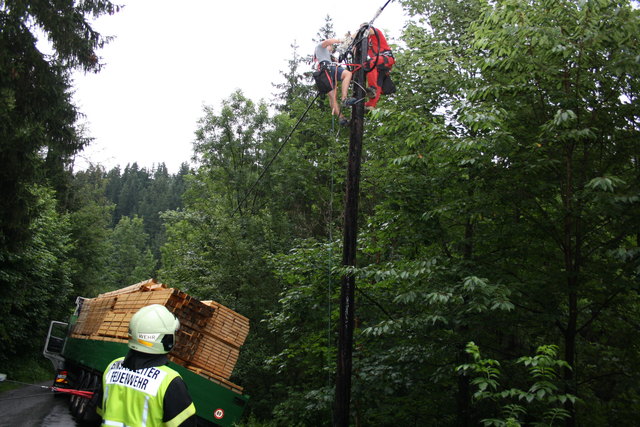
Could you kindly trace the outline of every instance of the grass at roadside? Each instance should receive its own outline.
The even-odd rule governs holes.
[[[7,374],[7,380],[0,382],[0,393],[24,386],[22,383],[33,384],[40,383],[44,381],[53,381],[54,376],[54,372],[50,362],[39,355],[41,357],[27,357],[4,364],[0,367],[0,373]],[[12,381],[17,381],[21,383],[10,382]]]

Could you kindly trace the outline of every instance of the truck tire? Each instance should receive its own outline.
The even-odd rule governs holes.
[[[73,385],[73,388],[78,389],[84,389],[85,383],[88,379],[89,375],[90,374],[80,367],[80,372],[77,378]],[[73,416],[76,417],[81,398],[80,396],[76,395],[72,395],[70,399],[70,411]]]
[[[89,398],[81,398],[79,402],[76,418],[83,426],[93,425],[98,423],[100,419],[96,412],[96,407],[99,396],[99,390],[101,386],[101,378],[95,374],[88,374],[88,380],[85,387],[82,389],[93,391],[94,393],[93,397]]]
[[[85,398],[81,396],[78,401],[76,416],[77,420],[82,421],[84,418],[87,408],[90,399]],[[91,390],[93,387],[93,382],[94,376],[91,374],[87,374],[87,379],[84,384],[81,388],[83,390]]]

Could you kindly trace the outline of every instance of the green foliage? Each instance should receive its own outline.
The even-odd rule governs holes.
[[[149,237],[144,231],[144,224],[143,219],[136,216],[130,218],[125,216],[121,218],[110,237],[110,244],[113,250],[109,258],[109,270],[111,274],[110,284],[112,289],[117,289],[152,278],[156,266],[156,262],[149,247]]]
[[[523,356],[515,362],[522,365],[528,370],[529,380],[533,382],[528,389],[513,388],[503,389],[500,384],[499,380],[501,373],[500,364],[497,360],[481,358],[479,346],[470,341],[466,347],[466,352],[472,356],[473,362],[457,366],[456,371],[462,375],[469,375],[474,377],[471,382],[477,389],[473,396],[480,404],[485,400],[496,401],[500,406],[500,418],[491,418],[483,419],[482,423],[486,426],[518,426],[525,425],[548,426],[562,424],[571,414],[562,406],[568,401],[572,403],[576,403],[576,395],[558,393],[559,388],[557,384],[561,369],[571,369],[565,361],[557,359],[558,347],[554,345],[545,345],[538,347],[535,357]]]
[[[49,381],[53,382],[54,375],[52,370],[50,361],[43,358],[39,352],[29,356],[22,356],[17,360],[13,360],[7,364],[0,364],[0,371],[7,374],[7,378],[12,381],[18,381],[23,383],[32,384],[39,383],[45,381]],[[6,381],[7,382],[0,382],[0,393],[13,389],[19,388],[25,386],[22,384],[18,384]]]
[[[0,308],[0,343],[3,349],[0,355],[0,369],[20,374],[22,367],[31,372],[32,355],[38,354],[50,320],[68,317],[68,303],[74,294],[74,282],[91,247],[95,241],[90,237],[84,239],[78,227],[87,216],[99,217],[100,213],[87,211],[76,216],[68,214],[68,180],[73,157],[88,141],[76,126],[79,113],[72,103],[69,77],[72,70],[97,71],[100,67],[96,51],[108,40],[90,27],[89,20],[120,9],[109,1],[55,2],[8,0],[0,4],[0,165],[0,189],[3,199],[0,209],[0,296],[3,303]],[[50,49],[42,49],[43,39],[48,40]]]
[[[72,292],[72,286],[69,275],[69,254],[71,247],[69,216],[57,213],[53,191],[43,187],[32,187],[32,194],[38,202],[37,213],[30,225],[30,233],[32,237],[20,252],[0,251],[0,278],[2,285],[0,289],[0,296],[3,303],[0,307],[0,339],[3,349],[0,359],[0,364],[6,367],[8,362],[39,350],[42,343],[41,337],[45,336],[50,319],[65,315],[66,303]]]
[[[112,205],[108,228],[113,230],[123,216],[133,217],[137,216],[143,219],[144,230],[149,236],[148,245],[159,267],[160,260],[160,247],[165,243],[165,232],[164,225],[160,217],[162,212],[180,209],[182,205],[182,196],[186,187],[185,178],[190,172],[188,165],[183,163],[177,174],[171,176],[163,162],[151,170],[141,168],[136,163],[126,166],[122,174],[119,167],[114,168],[108,172],[102,170],[96,174],[95,181],[101,188],[99,205]],[[75,181],[82,181],[82,172],[75,175]],[[153,275],[157,272],[154,268]]]
[[[639,151],[628,143],[638,138],[627,100],[636,99],[638,86],[633,82],[638,69],[631,66],[637,54],[635,30],[639,16],[627,3],[601,2],[472,2],[466,11],[457,1],[406,2],[432,24],[429,29],[417,25],[406,28],[408,47],[398,59],[399,78],[412,95],[395,100],[401,108],[392,108],[374,116],[382,123],[379,155],[393,151],[395,159],[391,167],[371,168],[379,177],[372,186],[388,196],[370,220],[371,236],[365,245],[372,256],[393,258],[393,268],[408,258],[442,256],[442,265],[463,277],[487,277],[505,287],[515,311],[479,322],[465,314],[455,337],[465,336],[509,354],[545,342],[562,342],[566,360],[574,369],[563,369],[563,393],[592,395],[594,389],[584,381],[579,387],[572,378],[616,372],[616,368],[601,359],[577,362],[573,356],[601,340],[613,344],[602,336],[614,312],[629,310],[637,296],[632,277],[638,261],[612,261],[613,252],[625,258],[630,247],[637,246],[637,205],[632,205],[638,186],[638,173],[631,170]],[[437,281],[429,279],[437,292],[427,293],[429,304],[453,302],[460,292],[450,292]],[[399,301],[419,301],[423,295],[410,288]],[[429,312],[426,324],[451,325]],[[574,408],[587,414],[594,407],[578,403]],[[497,333],[487,335],[482,323],[491,325]],[[484,307],[466,296],[461,298],[476,307]],[[631,322],[617,330],[630,331]],[[606,248],[623,246],[620,251]],[[626,400],[621,388],[619,397]]]
[[[71,127],[73,111],[64,105],[64,71],[48,79],[38,53],[30,49],[1,50],[0,122],[8,167],[27,162],[24,181],[2,184],[19,196],[6,205],[6,229],[21,234],[22,250],[0,252],[3,307],[0,311],[0,336],[9,355],[27,338],[25,307],[37,306],[38,327],[68,307],[50,303],[55,298],[71,299],[76,293],[93,294],[153,277],[157,266],[160,280],[202,299],[214,299],[250,318],[252,329],[232,378],[250,395],[247,425],[322,425],[331,423],[340,277],[350,273],[356,280],[356,328],[353,352],[352,417],[356,425],[513,425],[628,425],[637,418],[640,377],[639,288],[640,175],[638,171],[639,12],[629,1],[403,0],[412,18],[394,52],[397,62],[392,72],[399,92],[382,98],[378,111],[365,116],[357,266],[349,269],[339,266],[341,216],[348,132],[333,127],[325,98],[320,98],[294,133],[290,132],[315,95],[311,80],[300,71],[306,59],[295,48],[272,109],[235,91],[216,108],[207,106],[197,128],[194,153],[199,165],[171,177],[163,165],[150,171],[133,164],[106,172],[98,167],[69,177],[65,193],[61,175],[51,174],[82,141]],[[14,18],[28,12],[13,1],[3,10],[2,47],[26,46],[34,40]],[[32,193],[33,171],[46,162],[48,176],[61,201],[55,210],[51,191],[38,186]],[[47,97],[45,91],[17,91],[30,80],[50,83],[57,97]],[[319,40],[334,34],[329,17],[317,36]],[[48,18],[69,29],[66,15]],[[479,348],[490,349],[491,358],[481,356]]]
[[[107,40],[91,28],[88,19],[117,11],[118,7],[107,1],[88,1],[78,5],[68,1],[52,5],[42,2],[3,1],[0,13],[0,162],[3,166],[0,172],[0,191],[5,198],[0,210],[0,245],[14,249],[29,238],[27,233],[36,201],[29,188],[36,183],[43,184],[45,179],[59,180],[63,167],[68,166],[71,159],[87,142],[74,127],[78,112],[72,104],[68,75],[71,70],[81,68],[87,71],[100,69],[96,52]],[[45,55],[38,49],[36,32],[47,38],[53,50],[53,55]]]
[[[226,203],[241,213],[246,209],[260,209],[260,206],[255,204],[258,199],[254,196],[247,199],[245,196],[259,175],[258,165],[266,163],[265,149],[262,144],[268,127],[268,112],[265,104],[256,105],[238,90],[224,101],[219,115],[210,107],[205,107],[205,116],[199,122],[200,127],[196,133],[194,148],[197,158],[202,164],[199,171],[200,176],[206,175],[208,179],[207,183],[222,186],[211,189],[227,198]]]
[[[108,202],[105,196],[105,187],[104,170],[100,167],[92,167],[85,171],[76,173],[73,178],[68,203],[72,237],[74,241],[74,246],[70,254],[72,261],[72,274],[71,279],[75,289],[75,296],[93,297],[102,292],[108,291],[111,284],[105,278],[110,277],[109,260],[113,251],[110,238],[112,232],[111,225],[111,219],[114,209],[114,205]]]
[[[281,423],[291,422],[291,411],[295,411],[299,425],[325,425],[330,418],[333,395],[332,385],[335,336],[332,325],[337,317],[336,294],[338,279],[332,271],[332,266],[338,263],[336,247],[332,244],[323,244],[312,241],[304,241],[289,253],[270,257],[270,263],[283,286],[276,309],[268,311],[265,320],[272,335],[281,337],[282,343],[279,352],[266,360],[267,368],[272,371],[279,377],[279,392],[287,397],[274,409],[273,416]]]

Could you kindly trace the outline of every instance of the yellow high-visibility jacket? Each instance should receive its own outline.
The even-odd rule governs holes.
[[[103,418],[102,426],[123,427],[154,427],[159,426],[176,427],[196,412],[193,402],[170,420],[163,421],[164,414],[163,403],[168,387],[174,379],[180,376],[176,371],[166,366],[149,367],[134,371],[126,368],[122,365],[123,357],[111,361],[103,376],[103,397],[98,412]]]

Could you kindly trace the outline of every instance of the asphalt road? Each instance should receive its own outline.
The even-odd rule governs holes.
[[[65,395],[60,395],[39,386],[51,386],[51,381],[33,386],[27,386],[0,394],[0,427],[74,427],[78,425],[74,420],[69,411],[69,397]]]

